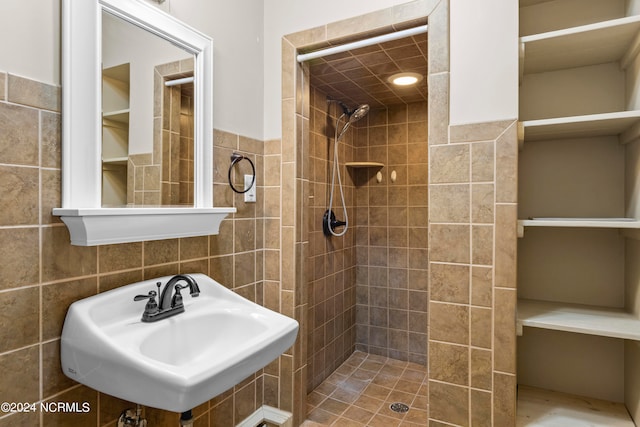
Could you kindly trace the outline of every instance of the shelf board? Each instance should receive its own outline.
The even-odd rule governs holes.
[[[118,165],[127,165],[128,159],[127,155],[122,157],[103,158],[102,161],[103,164]]]
[[[53,208],[53,215],[59,216],[69,229],[71,244],[81,246],[90,246],[144,241],[169,239],[218,234],[221,221],[228,215],[236,212],[236,208],[208,207],[163,206],[163,207],[64,208]]]
[[[563,393],[522,385],[518,385],[517,416],[516,427],[556,427],[560,426],[583,427],[636,427],[623,404]]]
[[[620,308],[603,307],[565,303],[519,299],[517,313],[517,330],[521,330],[523,326],[569,332],[640,341],[640,319]]]
[[[347,162],[346,161],[345,166],[353,168],[380,168],[384,167],[384,163],[374,162]]]
[[[622,134],[636,125],[640,122],[640,110],[627,111],[577,116],[532,120],[522,121],[521,123],[524,130],[524,142],[532,141],[571,138],[618,135]]]
[[[113,126],[121,127],[125,125],[128,125],[129,121],[129,109],[124,109],[122,110],[103,112],[102,116],[103,120],[103,125],[108,126],[110,125]]]
[[[640,29],[640,16],[632,16],[591,24],[522,37],[519,39],[524,48],[524,62],[522,70],[524,74],[536,73],[618,61],[626,56]]]
[[[603,228],[626,229],[640,229],[640,221],[634,218],[531,218],[533,219],[517,220],[517,231],[518,237],[524,237],[524,227],[549,227],[572,228]]]
[[[542,3],[553,1],[554,0],[520,0],[519,5],[521,8],[535,5]]]
[[[130,63],[124,63],[119,65],[111,67],[105,68],[102,71],[103,76],[109,78],[127,83],[129,82],[130,78]]]

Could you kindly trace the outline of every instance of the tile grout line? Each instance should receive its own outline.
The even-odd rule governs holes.
[[[359,420],[353,420],[345,415],[350,408],[355,407],[371,413],[371,417],[367,421],[382,417],[388,422],[395,419],[398,424],[405,422],[409,412],[397,416],[385,413],[386,407],[389,406],[394,392],[403,393],[410,397],[406,403],[411,408],[426,412],[426,408],[416,408],[412,406],[420,396],[420,391],[427,382],[425,367],[409,362],[401,361],[401,367],[394,363],[395,359],[374,355],[367,355],[357,363],[350,364],[351,358],[347,359],[336,371],[348,368],[349,372],[335,382],[322,382],[333,387],[328,395],[315,391],[319,395],[324,397],[307,412],[309,417],[316,409],[331,414],[331,425],[340,425],[338,422],[348,420],[359,423]],[[375,374],[371,380],[367,381],[354,378],[358,381],[368,382],[379,387],[389,390],[383,399],[366,394],[365,388],[358,392],[358,397],[350,403],[338,399],[332,395],[360,369]],[[395,368],[402,371],[396,375],[395,384],[391,387],[372,383],[378,375],[390,375],[383,372],[388,368]],[[339,414],[320,407],[329,398],[347,405]],[[380,402],[375,411],[354,403],[364,396]],[[424,376],[420,382],[408,380],[401,381],[407,371],[417,372],[418,367],[422,368]],[[404,384],[408,381],[414,383],[419,386],[415,392],[409,392],[395,388],[400,384]],[[362,367],[367,361],[382,365],[376,370],[367,370]],[[310,423],[315,422],[308,419]]]

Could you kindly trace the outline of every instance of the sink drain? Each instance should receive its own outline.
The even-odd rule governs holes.
[[[404,413],[408,412],[409,408],[409,406],[403,403],[398,402],[390,404],[390,408],[391,410],[397,413]]]

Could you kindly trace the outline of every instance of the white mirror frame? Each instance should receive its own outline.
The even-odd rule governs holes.
[[[235,212],[235,208],[213,208],[212,180],[213,158],[213,126],[212,115],[213,93],[212,68],[213,44],[210,38],[142,0],[63,0],[62,11],[62,207],[53,209],[53,214],[61,217],[69,229],[72,244],[84,246],[217,234],[220,221],[229,213]],[[101,97],[102,65],[102,14],[104,10],[161,37],[189,52],[194,54],[195,92],[194,207],[139,207],[101,208],[101,151],[102,129]]]

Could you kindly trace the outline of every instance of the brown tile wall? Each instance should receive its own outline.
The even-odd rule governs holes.
[[[357,349],[371,353],[426,365],[427,360],[428,244],[428,163],[427,102],[418,102],[371,110],[368,116],[358,122],[355,161],[381,162],[385,165],[382,169],[374,168],[356,169],[356,189],[357,317]],[[382,176],[381,182],[377,181],[376,174],[379,170]],[[396,176],[395,183],[390,179],[393,171]]]
[[[180,127],[180,151],[177,183],[178,181],[179,192],[178,203],[184,205],[193,205],[194,201],[194,152],[195,148],[194,129],[194,112],[195,108],[194,104],[195,98],[190,95],[181,94]]]
[[[127,204],[132,205],[161,205],[161,186],[162,164],[153,164],[153,153],[138,153],[136,154],[130,154],[128,158],[127,181],[133,183],[132,185],[127,185]]]
[[[459,425],[514,425],[516,399],[515,354],[515,321],[516,287],[515,273],[517,193],[517,141],[516,120],[468,125],[450,126],[448,139],[430,141],[430,243],[429,360],[430,380],[429,385],[430,421]],[[438,91],[437,83],[429,87]]]
[[[276,406],[271,402],[278,403],[279,408],[293,413],[293,426],[302,424],[306,410],[307,358],[307,300],[308,296],[307,287],[302,285],[306,282],[308,265],[306,261],[309,250],[307,219],[306,212],[309,206],[308,158],[309,142],[309,95],[308,74],[298,66],[295,60],[296,49],[284,38],[282,44],[282,140],[273,144],[280,157],[273,157],[274,167],[279,164],[279,186],[272,188],[275,215],[279,221],[273,225],[279,227],[279,259],[274,256],[272,261],[279,266],[278,284],[274,283],[280,291],[280,312],[290,315],[300,323],[300,332],[294,346],[279,359],[279,383],[275,377],[273,382],[280,385],[279,395],[270,400],[265,399],[266,404]]]
[[[123,409],[134,405],[79,385],[62,374],[59,360],[60,334],[67,308],[75,300],[136,281],[177,273],[204,272],[251,300],[280,309],[279,270],[279,245],[271,234],[279,227],[279,214],[266,194],[279,196],[279,190],[274,190],[274,164],[279,164],[280,141],[263,142],[224,132],[215,132],[215,197],[217,206],[235,206],[238,211],[233,217],[223,221],[219,235],[92,247],[70,246],[68,230],[51,212],[51,208],[60,206],[60,89],[0,71],[0,195],[3,202],[0,211],[0,244],[2,248],[2,276],[0,289],[0,401],[29,402],[48,401],[89,402],[91,410],[84,414],[34,412],[8,415],[0,414],[0,427],[31,426],[115,426],[117,418]],[[275,406],[280,405],[279,396],[287,381],[281,381],[281,369],[290,375],[289,358],[285,357],[253,375],[224,394],[195,408],[196,426],[234,426],[266,401]],[[256,165],[259,204],[244,204],[241,196],[233,194],[226,181],[232,151],[238,151],[252,158]],[[145,414],[150,426],[177,426],[179,415],[146,407]],[[266,161],[269,172],[266,178],[262,170]]]
[[[161,158],[161,205],[168,205],[193,204],[193,127],[194,101],[187,91],[183,92],[183,85],[169,87],[163,87],[161,91],[163,99],[163,105],[160,110],[161,118],[156,118],[156,123],[161,122],[162,126],[160,147],[154,146],[154,155]],[[179,67],[181,72],[193,70],[193,61],[180,61],[156,67],[156,72],[154,77],[161,82],[155,82],[155,86],[164,85],[167,73]],[[166,72],[165,77],[159,76],[162,71]],[[161,150],[160,157],[155,153]],[[177,78],[184,74],[173,75]],[[158,132],[154,128],[154,133]]]
[[[193,98],[187,95],[183,95],[181,86],[173,86],[164,90],[163,92],[169,106],[163,109],[163,113],[171,118],[162,122],[168,127],[163,130],[162,147],[161,200],[161,205],[193,205],[193,170],[194,139],[193,134],[193,113],[194,109]]]
[[[308,209],[309,251],[306,261],[309,274],[307,278],[308,296],[308,350],[307,354],[308,374],[307,392],[311,392],[353,353],[355,340],[355,219],[353,172],[344,166],[345,162],[354,161],[354,127],[348,130],[338,144],[340,170],[350,226],[344,236],[327,238],[322,231],[322,219],[329,202],[330,183],[333,169],[334,143],[336,121],[342,110],[335,104],[329,104],[325,94],[311,87],[309,129],[310,135],[308,169],[310,198]],[[333,210],[339,220],[344,220],[337,180],[334,191]],[[340,131],[345,123],[344,117],[338,125]]]

